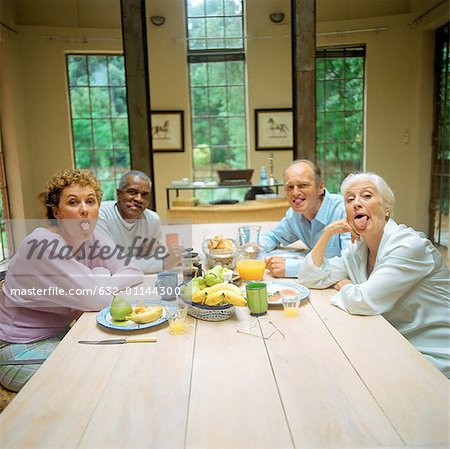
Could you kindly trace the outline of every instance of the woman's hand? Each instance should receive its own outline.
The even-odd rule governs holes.
[[[266,259],[266,267],[269,271],[272,276],[277,277],[284,277],[285,275],[285,268],[286,262],[285,258],[278,256],[271,256]]]
[[[347,220],[342,219],[331,223],[325,227],[322,233],[311,252],[311,257],[313,262],[315,266],[320,267],[323,263],[326,250],[329,241],[334,235],[344,233],[350,232],[352,242],[360,239],[359,234],[355,231]]]
[[[357,232],[346,219],[342,219],[331,223],[325,227],[323,232],[329,234],[329,238],[334,235],[344,233],[350,232],[352,244],[356,240],[360,241],[360,236]]]
[[[352,283],[348,278],[344,278],[339,281],[332,286],[335,290],[340,291],[345,285],[352,284]]]

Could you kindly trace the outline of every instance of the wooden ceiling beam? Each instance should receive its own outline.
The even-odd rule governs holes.
[[[150,176],[153,186],[148,207],[154,211],[156,207],[153,152],[151,132],[151,117],[149,71],[148,56],[145,0],[121,0],[122,34],[126,76],[129,132],[131,163],[132,169],[140,170]]]
[[[316,162],[316,71],[315,67],[316,57],[316,0],[291,0],[292,18],[292,62],[293,84],[293,111],[294,133],[294,159],[304,158]]]

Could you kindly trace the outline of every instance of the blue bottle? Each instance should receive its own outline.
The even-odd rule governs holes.
[[[267,184],[267,178],[265,166],[263,166],[261,167],[260,176],[260,184],[264,185]]]

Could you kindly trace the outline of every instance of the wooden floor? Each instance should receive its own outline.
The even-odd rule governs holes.
[[[0,386],[0,413],[4,410],[7,405],[11,402],[16,395],[17,393],[12,392],[3,388],[4,387]]]

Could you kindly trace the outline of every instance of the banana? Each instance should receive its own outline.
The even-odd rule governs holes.
[[[153,307],[135,307],[131,315],[130,315],[125,318],[139,324],[144,324],[152,322],[162,317],[163,306],[155,306]]]
[[[202,303],[206,300],[207,294],[208,293],[204,291],[207,289],[202,289],[204,290],[199,290],[195,291],[192,295],[192,302],[197,303]]]
[[[230,290],[234,292],[237,295],[242,296],[242,294],[241,290],[237,285],[230,283],[226,283],[225,286],[225,288]]]
[[[227,302],[234,305],[241,307],[245,306],[247,303],[245,299],[241,294],[242,293],[237,294],[233,291],[229,289],[222,289],[207,295],[206,299],[204,303],[206,305],[212,306],[216,306],[223,302]]]
[[[225,300],[225,296],[226,290],[219,290],[209,294],[208,294],[204,302],[205,305],[212,306],[216,306],[218,305]]]
[[[205,289],[201,290],[202,293],[206,293],[208,295],[221,290],[229,290],[233,291],[237,294],[241,294],[240,288],[235,285],[230,283],[220,283],[218,284],[204,288]]]
[[[229,303],[239,307],[244,307],[248,304],[247,303],[246,299],[242,296],[241,292],[239,290],[239,295],[234,292],[230,291],[226,291],[224,295],[224,300]]]

